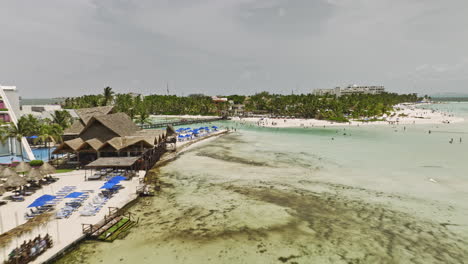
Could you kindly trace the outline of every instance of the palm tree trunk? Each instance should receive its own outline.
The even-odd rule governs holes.
[[[51,157],[50,146],[50,142],[47,141],[48,155],[48,161],[50,161]]]
[[[19,141],[20,145],[20,153],[22,160],[23,161],[24,161],[23,150],[22,138],[21,137]]]

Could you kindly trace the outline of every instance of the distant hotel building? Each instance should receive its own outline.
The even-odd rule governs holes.
[[[210,97],[212,98],[213,102],[227,102],[228,100],[228,98],[223,98],[215,96]]]
[[[16,125],[21,114],[20,107],[20,101],[19,96],[17,90],[15,86],[4,86],[0,85],[0,125],[7,126],[10,122]],[[20,145],[18,141],[13,138],[9,138],[4,144],[0,143],[0,156],[4,156],[13,155],[17,156],[23,153],[23,156],[27,159],[32,160],[34,159],[34,155],[26,139],[23,136],[22,141],[23,151],[20,151]]]
[[[348,86],[344,88],[338,87],[330,89],[315,89],[313,93],[315,95],[321,96],[324,95],[335,95],[338,97],[343,95],[360,94],[380,94],[384,92],[385,92],[385,90],[384,86],[364,86],[352,85],[348,85]]]

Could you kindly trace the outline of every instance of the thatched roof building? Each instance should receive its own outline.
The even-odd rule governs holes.
[[[80,118],[67,132],[70,139],[64,141],[54,152],[54,154],[67,153],[76,153],[80,158],[84,158],[89,162],[101,157],[139,156],[148,150],[157,148],[165,143],[166,135],[166,130],[153,129],[143,130],[136,125],[126,113],[112,113],[112,107],[99,107],[95,109],[81,109],[77,111]],[[70,138],[73,133],[74,137]]]
[[[78,116],[80,118],[74,122],[71,126],[64,131],[64,137],[65,139],[69,139],[77,137],[83,130],[88,122],[92,117],[99,116],[107,115],[113,113],[113,107],[111,106],[104,106],[102,107],[86,108],[74,110]]]

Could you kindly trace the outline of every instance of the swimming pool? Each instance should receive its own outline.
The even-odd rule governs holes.
[[[49,149],[47,148],[33,148],[32,151],[34,155],[36,160],[40,160],[47,161],[49,160]],[[22,161],[22,160],[21,156],[8,155],[6,156],[0,156],[0,164],[8,164],[12,162],[18,162]],[[55,147],[51,148],[50,149],[51,157],[54,156],[52,153],[55,149]],[[29,160],[26,156],[24,159],[25,161],[29,161]]]
[[[36,148],[32,149],[32,151],[35,157],[35,159],[39,160],[48,161],[49,159],[49,150],[51,154],[51,158],[53,155],[52,153],[55,149],[55,147],[51,148],[50,147],[50,151],[48,148]]]

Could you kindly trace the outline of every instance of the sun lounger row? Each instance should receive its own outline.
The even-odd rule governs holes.
[[[76,186],[65,186],[60,189],[60,190],[55,193],[57,194],[55,194],[57,198],[55,199],[56,203],[60,202],[66,196],[75,190],[76,190]]]
[[[56,214],[56,218],[61,219],[70,217],[73,213],[73,212],[77,211],[79,207],[81,207],[84,201],[89,198],[89,194],[85,191],[84,193],[76,198],[65,203],[65,206],[59,210]]]
[[[45,205],[40,207],[39,207],[36,209],[31,208],[30,210],[30,214],[29,212],[25,213],[25,219],[29,219],[34,218],[34,217],[39,215],[45,212],[49,212],[55,209],[54,208],[52,205]]]
[[[109,199],[110,198],[108,198],[101,194],[99,194],[93,197],[91,202],[84,206],[82,211],[80,211],[80,215],[83,216],[93,216],[97,214]]]

